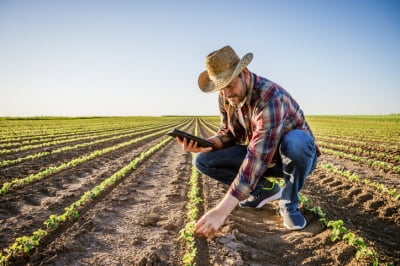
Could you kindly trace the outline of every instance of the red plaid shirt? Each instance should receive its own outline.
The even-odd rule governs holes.
[[[284,134],[293,129],[302,129],[308,132],[313,136],[302,111],[296,101],[283,88],[267,79],[251,73],[250,85],[248,89],[246,102],[241,108],[245,123],[246,129],[240,124],[237,110],[234,106],[230,105],[220,91],[219,98],[219,106],[221,114],[221,126],[217,134],[219,135],[225,147],[230,145],[239,144],[243,144],[248,145],[247,154],[234,181],[230,186],[229,191],[232,195],[240,200],[247,198],[249,194],[255,187],[258,181],[263,175],[268,168],[273,166],[273,159],[281,139]]]

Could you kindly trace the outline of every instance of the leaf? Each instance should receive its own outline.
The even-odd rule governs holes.
[[[355,256],[357,261],[358,259],[359,261],[359,259],[361,255],[361,251],[359,250],[357,250]]]

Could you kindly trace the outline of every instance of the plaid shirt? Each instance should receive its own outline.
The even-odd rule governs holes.
[[[217,133],[224,145],[224,147],[236,144],[243,144],[248,145],[247,154],[235,179],[229,189],[229,193],[240,200],[247,198],[249,194],[255,187],[258,181],[263,175],[267,168],[274,166],[273,160],[282,136],[293,129],[301,129],[307,131],[314,138],[301,109],[295,100],[283,88],[267,79],[251,73],[250,85],[248,89],[246,101],[241,109],[246,127],[245,128],[239,123],[238,110],[227,101],[220,91],[219,98],[219,106],[221,114],[221,127]]]

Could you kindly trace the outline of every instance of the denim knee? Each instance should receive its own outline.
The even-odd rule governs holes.
[[[205,168],[204,163],[205,162],[203,153],[196,153],[193,157],[192,161],[192,165],[197,168],[200,172],[204,172],[202,170]]]
[[[303,130],[292,130],[285,135],[282,139],[281,146],[281,153],[288,157],[292,160],[300,159],[302,161],[306,159],[314,158],[316,151],[314,140],[312,138],[308,133]]]

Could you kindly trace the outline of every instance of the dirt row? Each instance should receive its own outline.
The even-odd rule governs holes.
[[[330,143],[334,144],[351,146],[353,148],[359,148],[368,151],[379,152],[386,153],[394,155],[399,155],[400,151],[400,147],[398,143],[390,144],[386,142],[383,138],[379,141],[370,141],[366,142],[359,139],[354,138],[334,136],[320,135],[315,134],[317,139]]]
[[[384,170],[371,167],[360,162],[357,162],[327,154],[324,154],[324,156],[320,158],[319,162],[331,165],[338,169],[342,171],[348,171],[352,173],[356,174],[362,178],[365,178],[383,185],[389,189],[396,189],[400,192],[400,185],[399,181],[400,175],[399,173],[395,173],[385,172]]]
[[[78,219],[62,226],[50,235],[35,253],[22,258],[14,264],[47,265],[182,265],[181,259],[185,251],[184,241],[178,239],[179,231],[186,222],[186,209],[188,182],[191,172],[191,155],[183,151],[176,142],[172,141],[152,156],[115,186],[82,210]],[[196,238],[198,253],[196,260],[198,265],[360,265],[371,261],[355,259],[355,250],[343,241],[331,242],[330,237],[331,233],[312,213],[302,209],[308,222],[307,227],[300,231],[289,231],[282,224],[282,219],[278,214],[278,201],[273,201],[260,210],[236,208],[216,236],[209,238]],[[157,138],[151,141],[145,141],[106,155],[15,191],[0,199],[0,241],[1,249],[13,242],[16,237],[27,234],[43,226],[43,220],[51,214],[62,212],[65,207],[79,198],[82,193],[117,171],[143,151],[148,149],[161,139]],[[346,227],[363,237],[367,244],[378,252],[380,261],[400,264],[400,255],[398,250],[400,235],[399,203],[364,185],[350,182],[319,169],[309,177],[303,193],[326,212],[328,220],[343,219]],[[362,176],[377,179],[397,187],[399,175],[391,175],[365,167],[350,161],[324,155],[319,159],[324,163],[329,163],[357,173]],[[201,176],[201,194],[204,200],[200,208],[200,215],[214,207],[227,191],[227,186],[219,183],[206,176]],[[210,135],[204,128],[199,128],[202,136]]]
[[[185,206],[187,198],[188,185],[187,181],[190,176],[190,154],[184,152],[173,141],[148,160],[138,169],[133,172],[120,183],[107,195],[93,204],[88,211],[44,248],[38,251],[35,257],[35,264],[56,265],[180,265],[184,248],[183,241],[178,240],[179,230],[184,227],[186,211]]]
[[[387,163],[395,165],[393,166],[399,165],[400,161],[400,159],[395,156],[399,156],[400,152],[398,151],[389,151],[371,152],[371,149],[366,150],[365,148],[359,150],[355,150],[353,149],[358,147],[356,146],[349,146],[337,148],[335,147],[330,147],[329,145],[325,145],[320,142],[319,141],[320,147],[334,150],[335,151],[342,152],[346,153],[350,155],[354,155],[360,157],[368,159],[375,160]],[[342,143],[338,142],[337,143],[331,142],[328,143],[331,144],[338,144],[342,145]]]
[[[126,137],[92,145],[79,148],[54,154],[52,154],[34,159],[27,160],[17,164],[0,168],[0,179],[2,183],[11,181],[16,178],[22,178],[30,174],[39,172],[51,166],[56,166],[69,161],[80,156],[88,154],[96,150],[100,150],[109,147],[140,137],[159,131],[159,129],[157,129],[144,133],[139,133],[134,136]],[[22,158],[28,154],[33,154],[37,152],[49,152],[61,147],[66,144],[61,144],[59,145],[37,149],[34,151],[24,151],[8,155],[8,156],[12,156],[12,159],[18,158]],[[83,140],[72,143],[75,145],[87,142],[87,140]],[[149,139],[151,140],[163,135],[165,133],[160,133],[160,134]],[[167,130],[168,126],[163,128]]]
[[[330,239],[331,233],[315,215],[303,208],[302,211],[308,222],[306,228],[300,231],[288,231],[282,224],[282,219],[278,213],[278,200],[264,206],[261,210],[245,209],[236,208],[230,216],[218,236],[207,240],[209,265],[359,265],[370,264],[371,260],[365,257],[358,261],[354,257],[356,250],[343,241],[332,242]],[[364,239],[368,247],[374,248],[378,252],[380,262],[400,264],[400,233],[399,204],[377,192],[362,185],[351,184],[321,170],[316,170],[308,179],[307,184],[303,192],[305,196],[312,200],[315,206],[319,206],[327,215],[327,220],[343,220],[346,227]],[[212,180],[204,181],[206,204],[206,210],[216,205],[228,188]]]
[[[0,224],[1,228],[0,233],[0,249],[8,246],[14,241],[16,237],[30,234],[37,229],[42,228],[44,220],[52,214],[58,214],[63,211],[65,207],[76,201],[86,191],[91,189],[103,180],[107,178],[127,164],[142,152],[150,148],[160,141],[160,138],[153,138],[153,140],[147,140],[109,153],[72,168],[50,176],[26,186],[13,190],[4,196],[0,196]]]
[[[54,141],[68,141],[77,138],[85,138],[89,137],[89,139],[96,138],[96,135],[103,134],[119,134],[115,132],[126,131],[133,131],[136,129],[133,125],[129,127],[111,128],[106,128],[102,129],[94,130],[87,129],[79,131],[71,132],[64,131],[64,132],[52,135],[40,135],[35,137],[34,135],[30,136],[27,133],[23,134],[27,136],[23,137],[22,136],[22,140],[0,140],[0,147],[3,149],[13,149],[20,148],[26,145],[38,145],[43,144]]]
[[[49,151],[57,149],[66,146],[73,146],[75,145],[113,137],[117,137],[121,135],[130,134],[135,134],[140,135],[144,131],[151,130],[155,131],[174,125],[160,124],[158,125],[149,125],[141,127],[118,128],[114,129],[105,129],[94,132],[87,131],[81,134],[67,133],[56,135],[52,138],[47,140],[31,144],[20,144],[20,147],[8,147],[5,149],[14,149],[23,148],[25,145],[40,146],[42,147],[30,147],[29,149],[18,151],[14,151],[0,154],[0,160],[6,160],[15,159],[20,157],[24,157],[38,152]],[[50,144],[53,142],[62,141],[62,143],[56,144]]]
[[[315,215],[302,208],[308,222],[307,227],[300,231],[288,231],[282,224],[282,219],[278,213],[278,200],[264,206],[261,210],[245,209],[236,208],[230,216],[218,236],[207,240],[203,246],[207,247],[208,254],[202,256],[209,258],[206,263],[202,264],[200,259],[200,265],[338,265],[360,265],[372,263],[367,257],[358,261],[354,258],[356,250],[344,241],[331,242],[330,237],[331,233]],[[364,239],[368,246],[378,251],[380,262],[400,264],[400,212],[399,203],[391,197],[361,183],[354,183],[318,168],[308,179],[303,194],[313,201],[314,206],[319,206],[327,215],[327,220],[343,220],[347,228]],[[319,160],[325,164],[331,164],[343,170],[349,170],[363,178],[367,178],[385,185],[389,188],[398,188],[398,181],[400,176],[369,168],[364,165],[347,160],[324,154]],[[227,191],[227,187],[203,175],[204,205],[206,210],[214,207]],[[201,131],[204,136],[208,136],[207,131]]]

